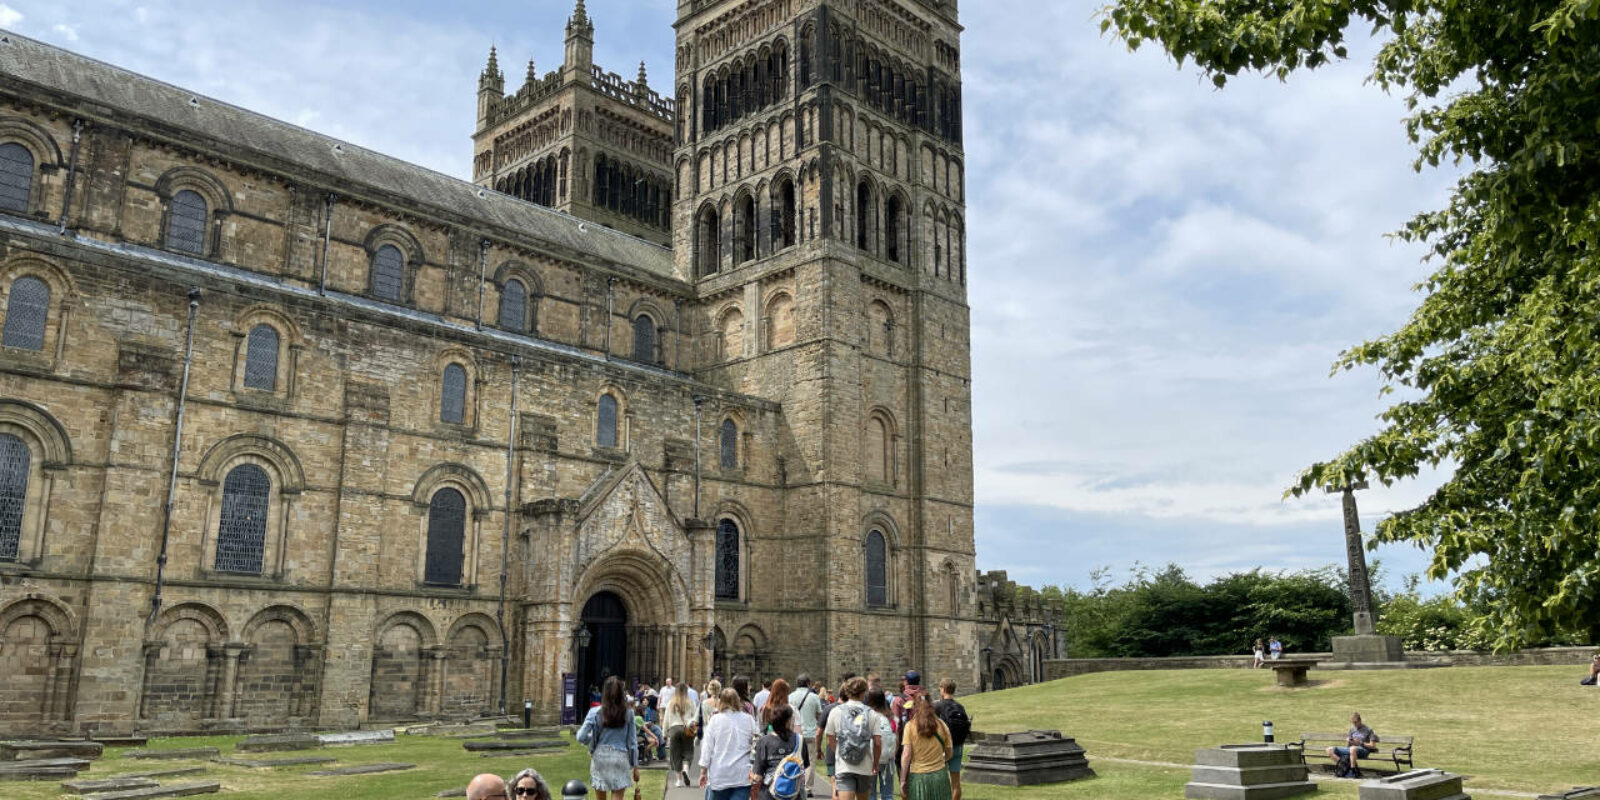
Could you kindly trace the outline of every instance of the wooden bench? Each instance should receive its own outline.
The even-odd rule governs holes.
[[[1391,763],[1395,774],[1413,769],[1413,736],[1380,736],[1378,747],[1372,749],[1368,756],[1358,759],[1357,766],[1364,769],[1370,767],[1388,770]],[[1326,748],[1347,746],[1347,733],[1306,732],[1302,734],[1299,742],[1290,745],[1300,747],[1302,762],[1310,768],[1320,763],[1332,770],[1332,763],[1326,756]]]

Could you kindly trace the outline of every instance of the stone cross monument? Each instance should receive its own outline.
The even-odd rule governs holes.
[[[1361,533],[1355,491],[1368,488],[1364,481],[1341,487],[1345,540],[1348,562],[1349,595],[1352,603],[1355,635],[1333,638],[1333,659],[1323,667],[1402,667],[1406,664],[1401,639],[1377,634],[1370,582]]]

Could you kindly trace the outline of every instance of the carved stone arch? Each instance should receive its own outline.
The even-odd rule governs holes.
[[[251,305],[234,316],[234,331],[245,335],[257,324],[266,323],[274,327],[283,338],[285,345],[296,346],[304,343],[300,327],[277,307],[265,305]]]
[[[448,485],[464,492],[471,506],[474,517],[486,514],[492,506],[492,493],[484,480],[473,468],[457,463],[443,463],[430,468],[416,482],[412,497],[413,505],[426,512],[437,490]]]
[[[50,629],[52,642],[63,642],[76,641],[79,620],[69,607],[54,598],[38,593],[28,593],[0,609],[0,632],[4,632],[15,621],[23,617],[34,616],[43,620]]]
[[[269,622],[281,622],[289,626],[295,633],[297,644],[304,645],[319,641],[316,626],[312,618],[299,608],[291,604],[279,603],[267,607],[256,613],[240,630],[240,640],[247,644],[252,642],[258,629]]]
[[[417,632],[424,648],[430,648],[439,644],[438,636],[434,625],[428,618],[417,612],[408,610],[393,613],[386,617],[375,626],[373,640],[374,644],[381,641],[384,635],[392,628],[403,625],[409,626]]]
[[[605,557],[593,560],[578,577],[572,597],[578,606],[598,592],[611,590],[624,602],[629,620],[647,624],[666,624],[690,619],[690,601],[694,594],[685,576],[681,575],[654,551],[644,551],[631,546],[610,550]]]
[[[383,223],[374,227],[364,239],[363,246],[370,258],[384,245],[388,244],[396,246],[405,257],[405,271],[409,288],[411,273],[425,262],[425,253],[420,241],[408,228],[394,223]]]
[[[658,327],[665,326],[670,317],[655,298],[643,297],[635,301],[631,306],[628,312],[628,319],[632,320],[643,314],[647,314],[657,323]]]
[[[741,303],[737,301],[730,301],[718,309],[713,317],[714,334],[717,338],[717,348],[718,360],[728,360],[744,357],[744,344],[746,319]]]
[[[165,640],[168,629],[178,622],[192,622],[204,628],[209,642],[219,644],[229,641],[230,633],[228,625],[223,615],[209,605],[197,602],[185,602],[168,609],[161,614],[152,630],[150,641],[160,641]]]
[[[206,200],[211,215],[233,213],[231,194],[223,183],[210,172],[196,167],[180,166],[169,170],[158,179],[155,186],[157,194],[164,203],[170,201],[177,192],[187,189],[197,192]]]
[[[305,488],[305,475],[299,460],[288,446],[275,438],[254,434],[236,434],[223,439],[210,447],[202,458],[196,472],[197,477],[204,483],[212,485],[220,483],[224,477],[224,471],[241,456],[256,456],[268,462],[277,472],[276,476],[281,483],[281,492],[298,495]]]
[[[38,167],[65,167],[65,160],[60,146],[53,135],[46,129],[29,119],[12,116],[0,116],[0,142],[14,141],[26,147],[32,154]]]
[[[452,641],[464,630],[468,628],[479,628],[485,635],[489,642],[491,647],[499,646],[500,642],[498,627],[493,618],[481,612],[469,612],[455,619],[449,627],[444,641],[447,644]]]
[[[26,431],[42,450],[42,467],[48,470],[59,470],[71,464],[73,460],[70,438],[65,429],[52,415],[41,407],[22,400],[0,399],[0,425],[9,424]]]

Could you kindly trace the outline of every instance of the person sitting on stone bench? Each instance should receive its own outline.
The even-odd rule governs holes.
[[[1376,748],[1379,738],[1371,728],[1363,724],[1360,713],[1351,713],[1351,727],[1347,736],[1347,745],[1342,747],[1328,747],[1326,753],[1334,762],[1336,777],[1363,778],[1358,763],[1359,758],[1369,757]]]
[[[1600,681],[1600,652],[1597,652],[1593,658],[1590,667],[1590,675],[1579,682],[1585,686],[1596,686]]]

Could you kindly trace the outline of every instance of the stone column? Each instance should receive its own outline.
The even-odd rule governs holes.
[[[436,646],[428,650],[432,666],[429,683],[431,684],[429,710],[435,716],[444,714],[444,688],[448,651],[444,646]]]
[[[230,643],[223,646],[223,666],[217,696],[217,719],[235,719],[236,689],[239,662],[242,657],[246,657],[250,650],[249,646],[239,643]]]

